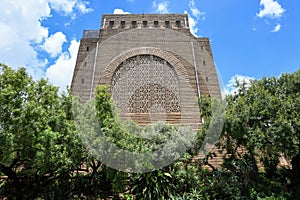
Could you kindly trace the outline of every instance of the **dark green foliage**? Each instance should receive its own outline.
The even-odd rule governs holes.
[[[71,94],[58,94],[58,88],[51,85],[45,80],[34,81],[26,73],[25,69],[13,70],[7,66],[1,64],[0,71],[0,198],[19,199],[76,199],[80,198],[95,199],[172,199],[176,200],[193,199],[248,199],[252,200],[261,199],[270,200],[299,199],[300,195],[300,100],[300,71],[290,74],[284,74],[278,78],[266,78],[252,82],[249,87],[242,83],[237,84],[238,89],[235,94],[227,96],[225,116],[212,115],[223,112],[224,106],[215,106],[216,100],[205,96],[199,99],[200,116],[205,121],[197,136],[196,148],[183,154],[177,152],[176,148],[180,142],[186,147],[192,147],[189,130],[162,123],[153,124],[145,127],[140,127],[132,121],[121,121],[112,101],[108,86],[98,86],[95,96],[96,117],[103,134],[121,149],[142,153],[159,150],[163,144],[167,144],[166,153],[161,159],[162,163],[167,158],[181,157],[172,164],[154,171],[145,173],[129,173],[110,168],[93,156],[83,144],[79,137],[79,132],[75,125],[76,115],[72,111],[73,103]],[[222,124],[222,119],[226,120],[217,146],[227,154],[221,168],[208,167],[208,158],[214,159],[214,153],[195,162],[192,157],[199,151],[204,140],[211,142],[216,140],[215,135],[209,138],[205,138],[210,131],[219,131],[221,127],[211,128],[211,124],[215,125]],[[283,155],[290,163],[290,168],[278,167],[279,159]],[[96,138],[93,142],[97,143],[102,138]],[[87,136],[95,134],[92,130]],[[155,166],[148,166],[153,170]]]
[[[14,196],[18,199],[31,199],[36,197],[39,191],[47,187],[58,179],[68,177],[69,170],[74,167],[80,162],[81,155],[81,147],[72,122],[67,119],[64,104],[67,99],[58,95],[58,88],[50,85],[46,80],[33,81],[26,73],[24,68],[15,71],[5,65],[1,65],[0,84],[0,103],[1,101],[0,114],[0,173],[8,177],[1,185],[11,189],[6,190],[8,196]]]
[[[167,199],[173,194],[175,188],[174,187],[172,181],[172,175],[164,170],[156,170],[156,171],[145,173],[138,174],[134,174],[132,178],[133,183],[132,184],[132,193],[136,195],[137,199],[154,200]]]
[[[254,188],[263,192],[266,196],[271,195],[281,195],[282,191],[296,191],[293,187],[298,187],[299,183],[300,155],[300,117],[300,70],[292,74],[284,74],[278,78],[265,78],[253,82],[249,88],[242,84],[238,85],[239,89],[238,92],[227,97],[226,122],[224,129],[224,141],[226,141],[224,147],[231,155],[224,164],[224,167],[234,173],[236,173],[243,178],[244,192],[249,191],[251,181]],[[286,174],[286,180],[275,181],[279,176],[278,171],[279,157],[283,157],[291,162],[292,170],[289,170],[291,174]],[[261,190],[260,182],[269,181],[269,183],[264,182],[265,185],[272,185],[273,190],[269,188]],[[264,171],[263,175],[259,175],[258,163],[262,165]],[[244,155],[239,154],[236,149],[240,147],[245,148]],[[235,163],[240,163],[237,169]],[[272,191],[272,194],[267,192]]]

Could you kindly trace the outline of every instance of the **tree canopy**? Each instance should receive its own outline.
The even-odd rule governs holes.
[[[175,147],[180,147],[179,143],[185,147],[191,147],[191,137],[186,137],[190,130],[162,123],[141,127],[132,122],[125,122],[118,117],[107,86],[99,86],[96,90],[94,104],[80,105],[75,108],[85,115],[81,123],[83,130],[75,126],[81,116],[74,112],[74,98],[69,94],[59,94],[57,88],[44,79],[34,81],[26,72],[25,67],[14,70],[1,63],[0,71],[0,198],[25,199],[68,199],[79,198],[79,195],[95,198],[140,199],[235,199],[299,199],[300,191],[300,70],[293,73],[253,81],[249,86],[243,83],[237,83],[237,89],[235,93],[227,96],[225,100],[226,108],[214,106],[215,100],[210,97],[200,97],[199,102],[200,116],[205,120],[199,131],[196,148],[183,154]],[[118,158],[119,149],[125,149],[132,152],[143,153],[159,150],[166,142],[165,155],[159,153],[161,161],[180,157],[176,162],[147,173],[130,173],[111,168],[89,152],[85,139],[92,145],[96,145],[112,159]],[[215,159],[213,152],[202,160],[195,160],[194,156],[204,140],[213,143],[219,135],[215,134],[205,140],[206,134],[222,131],[218,145],[223,153],[223,164],[219,168],[207,167],[208,159]],[[113,151],[103,143],[103,136],[118,147],[118,151]],[[280,165],[279,158],[284,158],[288,164],[285,168]],[[100,132],[95,131],[90,125],[91,122],[98,125]],[[96,109],[95,113],[87,112],[91,105]],[[136,166],[142,163],[135,159]],[[217,116],[212,113],[221,113],[222,116]]]
[[[230,161],[229,166],[233,167],[232,163],[237,157],[242,158],[237,155],[237,148],[242,147],[246,149],[246,153],[242,155],[244,159],[248,159],[248,166],[253,165],[254,175],[258,173],[258,161],[262,164],[263,169],[268,177],[274,177],[278,171],[280,157],[286,159],[289,164],[287,167],[292,168],[290,177],[285,177],[292,180],[292,185],[299,188],[300,154],[300,69],[297,72],[289,74],[283,74],[278,78],[274,77],[264,78],[252,82],[248,88],[244,83],[237,83],[238,90],[235,94],[227,96],[226,121],[224,129],[223,128],[226,144],[226,150],[232,155]]]
[[[0,111],[0,172],[7,176],[9,181],[6,184],[11,184],[14,190],[13,194],[20,199],[33,198],[37,190],[48,186],[51,182],[59,177],[69,173],[69,170],[79,162],[81,158],[81,153],[80,142],[76,137],[74,126],[71,121],[67,119],[66,108],[68,97],[58,95],[58,88],[51,85],[45,80],[34,81],[26,73],[24,67],[15,71],[7,66],[1,64],[0,69],[0,103],[1,101]]]

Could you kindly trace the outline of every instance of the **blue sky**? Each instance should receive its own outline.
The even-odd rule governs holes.
[[[194,34],[200,37],[209,37],[213,52],[214,59],[227,90],[231,90],[231,85],[234,78],[247,80],[251,78],[259,79],[264,76],[278,76],[282,73],[288,73],[293,72],[300,68],[300,1],[291,0],[166,0],[51,0],[0,0],[0,62],[16,68],[24,65],[30,74],[36,79],[43,77],[48,78],[50,82],[65,89],[70,83],[76,59],[79,43],[83,30],[89,29],[94,30],[99,29],[102,14],[119,13],[188,13],[191,30]]]

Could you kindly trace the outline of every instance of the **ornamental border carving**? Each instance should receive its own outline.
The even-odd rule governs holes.
[[[189,80],[187,72],[185,68],[182,64],[179,59],[178,59],[173,55],[169,52],[162,50],[158,48],[150,47],[139,47],[137,48],[130,49],[120,54],[113,59],[105,68],[98,82],[98,84],[106,84],[110,85],[111,80],[115,71],[121,63],[131,57],[145,54],[157,56],[167,61],[175,70],[178,76],[181,85],[182,81],[187,82],[188,84]]]

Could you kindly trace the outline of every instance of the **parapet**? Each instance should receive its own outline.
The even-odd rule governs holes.
[[[99,30],[84,30],[83,33],[83,38],[99,38]]]
[[[163,15],[155,14],[104,14],[102,17],[102,24],[101,28],[104,29],[130,29],[135,28],[139,29],[144,28],[159,28],[182,29],[189,29],[188,16],[187,14],[167,14]]]

